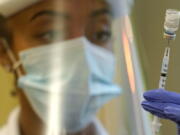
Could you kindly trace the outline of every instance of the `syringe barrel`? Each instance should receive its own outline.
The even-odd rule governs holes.
[[[167,9],[166,12],[165,20],[164,27],[166,33],[170,33],[171,34],[175,33],[178,29],[179,28],[180,16],[180,12],[178,10],[172,9]]]

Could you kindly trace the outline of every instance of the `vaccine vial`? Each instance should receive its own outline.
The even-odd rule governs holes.
[[[176,35],[175,33],[178,29],[179,28],[180,16],[180,12],[178,10],[172,9],[167,9],[166,12],[164,27],[165,31],[164,32],[164,37],[168,39],[175,39]]]

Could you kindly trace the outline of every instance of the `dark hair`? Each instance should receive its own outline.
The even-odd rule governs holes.
[[[7,20],[4,16],[0,15],[0,38],[4,39],[10,44],[12,38],[11,37],[10,31],[7,26]]]

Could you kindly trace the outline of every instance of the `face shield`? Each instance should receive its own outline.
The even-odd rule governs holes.
[[[43,132],[46,135],[57,135],[61,134],[66,135],[74,135],[78,134],[91,135],[99,134],[104,135],[108,134],[112,135],[129,134],[132,132],[136,135],[145,135],[147,131],[146,129],[149,125],[145,116],[140,108],[141,95],[144,88],[140,65],[138,61],[129,15],[132,1],[120,0],[78,0],[73,1],[61,0],[52,0],[42,1],[34,0],[26,2],[21,0],[0,2],[0,12],[4,18],[2,18],[3,28],[1,34],[2,47],[5,51],[1,59],[7,62],[6,66],[15,76],[16,91],[20,99],[19,112],[18,116],[26,119],[27,121],[19,121],[23,125],[32,117],[30,121],[35,133]],[[29,132],[24,128],[24,133]],[[39,129],[39,124],[43,127]]]

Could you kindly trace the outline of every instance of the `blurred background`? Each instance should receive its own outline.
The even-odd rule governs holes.
[[[6,122],[9,115],[9,114],[12,110],[18,103],[18,97],[14,96],[12,96],[12,94],[14,90],[14,79],[12,74],[8,73],[1,67],[0,68],[0,126],[1,126]]]

